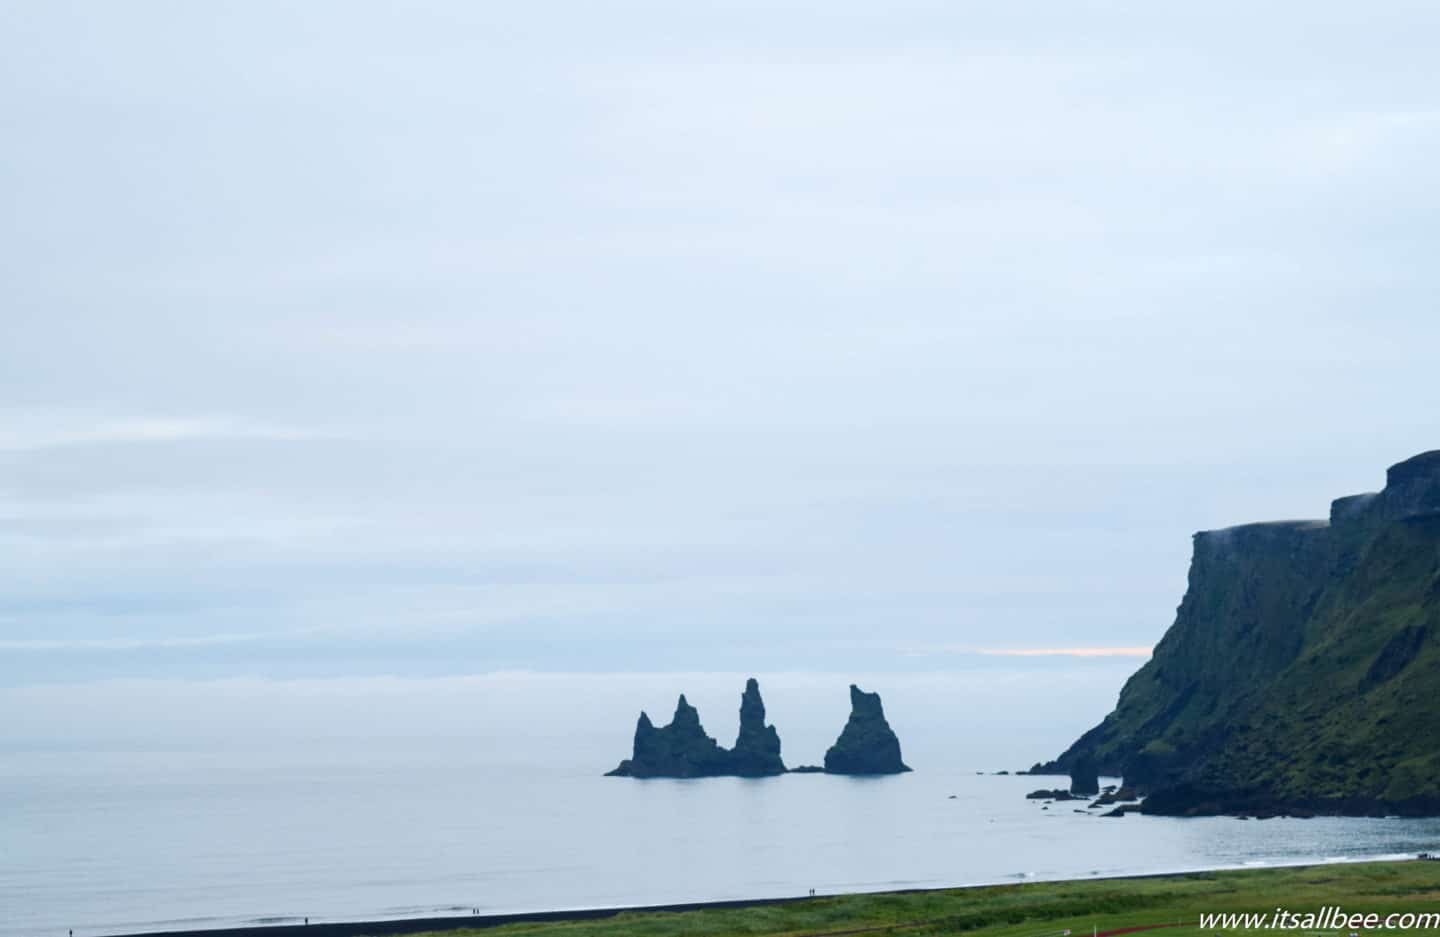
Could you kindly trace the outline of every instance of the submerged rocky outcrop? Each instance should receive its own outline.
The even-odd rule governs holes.
[[[879,694],[863,692],[854,684],[850,686],[851,712],[848,720],[836,742],[824,755],[824,769],[827,774],[876,775],[902,773],[912,770],[902,762],[899,740],[886,720]]]
[[[765,724],[765,710],[757,681],[752,678],[747,681],[740,705],[740,728],[734,749],[726,750],[704,731],[697,711],[681,693],[673,718],[667,726],[656,728],[645,712],[640,713],[635,733],[631,758],[623,761],[606,776],[646,778],[690,778],[724,776],[759,777],[785,773],[785,767],[780,756],[781,742],[774,726]]]
[[[1188,586],[1174,623],[1156,647],[1153,657],[1125,684],[1115,710],[1052,762],[1035,766],[1031,773],[1068,773],[1086,761],[1146,795],[1144,812],[1171,814],[1440,814],[1440,453],[1434,450],[1390,467],[1384,491],[1335,500],[1328,520],[1259,523],[1195,534]]]

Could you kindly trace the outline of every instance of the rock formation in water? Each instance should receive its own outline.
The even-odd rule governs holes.
[[[765,711],[757,681],[750,678],[741,699],[739,732],[734,750],[727,750],[705,733],[696,710],[681,693],[672,721],[662,728],[655,728],[645,712],[640,714],[634,737],[632,756],[619,764],[607,776],[646,778],[689,778],[723,776],[759,777],[785,773],[780,756],[781,741],[775,728],[764,723]]]
[[[756,679],[750,677],[742,695],[739,716],[739,730],[734,748],[730,752],[731,772],[744,777],[760,777],[784,773],[786,769],[781,758],[781,742],[775,726],[765,724],[765,709]]]
[[[1147,795],[1144,812],[1171,814],[1440,814],[1440,450],[1419,455],[1390,468],[1383,492],[1338,499],[1327,520],[1255,524],[1195,534],[1188,588],[1174,622],[1149,660],[1125,685],[1115,710],[1054,761],[1031,769],[1036,773],[1065,773],[1085,759]]]
[[[670,724],[660,728],[654,726],[646,713],[640,713],[634,737],[632,757],[622,762],[607,775],[639,778],[660,777],[689,778],[729,774],[729,753],[704,731],[697,712],[681,693]]]
[[[848,720],[836,742],[826,753],[824,759],[824,771],[831,774],[862,775],[896,774],[912,770],[901,761],[900,742],[886,720],[878,693],[867,693],[852,684],[850,688],[851,712]]]
[[[1071,780],[1070,793],[1074,795],[1094,796],[1100,793],[1098,770],[1093,757],[1081,756],[1072,761],[1069,772]]]

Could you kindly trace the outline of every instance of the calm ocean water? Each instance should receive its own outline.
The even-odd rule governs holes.
[[[607,765],[563,756],[501,766],[486,750],[459,746],[376,751],[359,744],[350,748],[128,753],[63,752],[6,754],[0,762],[0,934],[4,937],[105,934],[251,923],[425,915],[478,907],[489,912],[630,904],[935,886],[1409,854],[1440,847],[1440,821],[1342,819],[1243,821],[1224,819],[1097,818],[1060,803],[1045,811],[1022,795],[1053,779],[977,776],[972,768],[925,766],[914,774],[877,780],[795,775],[763,780],[644,781],[600,777]]]

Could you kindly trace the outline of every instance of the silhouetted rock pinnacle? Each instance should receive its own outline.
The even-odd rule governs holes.
[[[704,732],[697,710],[681,694],[671,723],[657,730],[643,711],[640,715],[635,732],[632,757],[623,761],[606,776],[688,778],[718,776],[758,777],[785,773],[780,756],[780,739],[774,727],[765,725],[765,710],[757,682],[753,678],[748,681],[741,700],[739,732],[734,750],[726,750]]]
[[[1093,758],[1086,755],[1075,758],[1070,770],[1071,785],[1070,793],[1074,795],[1094,795],[1099,793],[1099,775],[1097,766]]]
[[[747,777],[765,776],[784,773],[786,769],[781,758],[781,741],[774,726],[765,724],[765,709],[756,679],[750,677],[741,698],[739,731],[731,756],[732,769],[735,774]]]
[[[728,773],[729,753],[704,732],[697,712],[681,693],[671,723],[661,728],[655,728],[646,713],[642,712],[638,720],[634,738],[632,758],[623,761],[607,776],[690,778]]]
[[[885,718],[879,693],[866,693],[853,684],[850,686],[851,712],[848,721],[834,745],[826,753],[824,761],[825,772],[833,774],[867,775],[903,773],[912,770],[901,761],[900,743]]]

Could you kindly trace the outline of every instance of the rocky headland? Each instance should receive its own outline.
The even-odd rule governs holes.
[[[1413,457],[1390,468],[1383,491],[1337,499],[1327,519],[1251,524],[1196,534],[1187,590],[1173,624],[1156,647],[1152,659],[1126,682],[1115,710],[1053,761],[1032,767],[1032,774],[1064,774],[1093,765],[1102,774],[1123,776],[1126,787],[1144,795],[1143,812],[1174,815],[1440,815],[1440,487],[1440,450]]]

